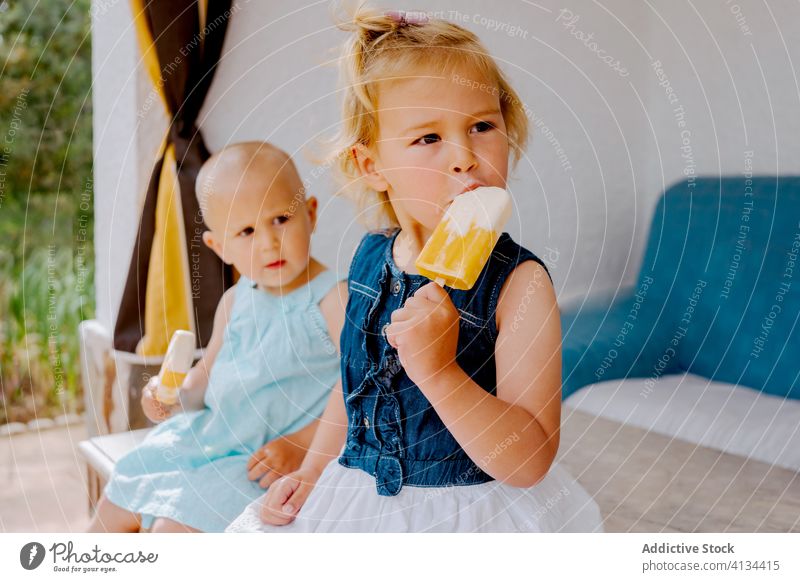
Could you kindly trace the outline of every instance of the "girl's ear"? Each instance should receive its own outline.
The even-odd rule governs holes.
[[[311,232],[314,232],[316,226],[317,220],[317,215],[318,201],[314,196],[310,196],[306,201],[306,206],[311,227]]]
[[[223,252],[223,248],[219,241],[215,237],[211,230],[204,231],[202,236],[203,240],[207,247],[214,251],[221,260],[227,264],[231,264],[231,261],[227,260],[226,259]]]
[[[363,144],[358,144],[353,147],[352,153],[362,178],[366,181],[370,188],[378,192],[383,192],[387,191],[389,186],[388,182],[380,171],[376,169],[376,158],[374,153]]]

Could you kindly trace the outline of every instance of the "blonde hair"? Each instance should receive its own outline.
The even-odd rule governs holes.
[[[418,13],[409,13],[407,21],[398,17],[398,13],[385,13],[366,8],[363,1],[357,4],[350,17],[339,21],[338,27],[352,34],[344,44],[339,63],[340,79],[342,94],[342,126],[330,145],[329,163],[337,170],[345,194],[358,204],[360,221],[370,228],[391,228],[399,225],[386,192],[376,192],[363,185],[353,151],[358,143],[370,148],[378,138],[377,102],[378,98],[377,85],[379,81],[401,76],[414,68],[435,66],[441,74],[449,74],[461,66],[469,66],[498,93],[510,148],[515,165],[522,155],[528,136],[528,121],[523,104],[477,36],[458,25],[443,20],[420,18]]]

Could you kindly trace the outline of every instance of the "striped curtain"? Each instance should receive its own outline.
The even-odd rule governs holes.
[[[205,228],[196,199],[194,183],[200,167],[209,155],[196,122],[219,60],[228,23],[232,15],[231,0],[130,0],[143,63],[153,83],[154,101],[163,106],[171,122],[148,186],[114,333],[114,349],[150,356],[164,355],[173,331],[180,329],[195,331],[199,348],[207,345],[211,335],[214,313],[220,298],[232,282],[231,269],[203,244],[201,236]]]

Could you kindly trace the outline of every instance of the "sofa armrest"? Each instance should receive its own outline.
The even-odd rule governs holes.
[[[665,325],[659,326],[658,313],[632,288],[627,288],[615,299],[591,299],[562,313],[562,400],[582,387],[598,382],[623,378],[657,376],[678,371],[677,358],[664,358],[669,339],[664,331]]]

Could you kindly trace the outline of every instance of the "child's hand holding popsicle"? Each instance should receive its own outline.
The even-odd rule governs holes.
[[[392,313],[391,323],[386,329],[386,340],[397,350],[400,361],[408,376],[415,384],[419,385],[445,370],[449,366],[455,364],[459,327],[459,314],[445,290],[436,283],[428,283],[407,300],[404,306]]]
[[[158,423],[163,421],[170,417],[179,406],[179,392],[190,369],[194,358],[195,338],[193,333],[179,329],[173,334],[159,374],[151,378],[143,391],[141,402],[145,415],[153,422]]]
[[[158,385],[158,376],[153,376],[143,390],[141,400],[141,406],[146,417],[152,422],[157,424],[171,417],[179,406],[179,404],[167,405],[158,400],[156,396],[156,392]]]
[[[386,330],[387,341],[398,350],[398,356],[409,378],[418,385],[455,364],[459,326],[459,314],[442,285],[467,290],[472,288],[485,266],[511,212],[510,198],[504,188],[482,187],[458,196],[450,206],[418,257],[416,265],[420,273],[436,281],[422,287],[399,309],[392,313],[391,323]]]

